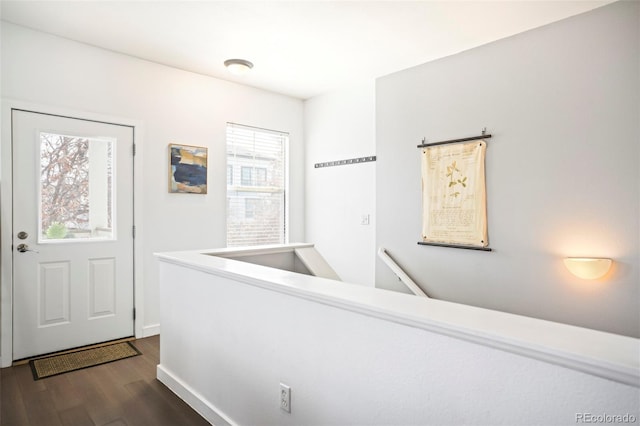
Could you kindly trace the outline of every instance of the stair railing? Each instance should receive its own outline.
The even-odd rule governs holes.
[[[387,252],[385,248],[380,247],[378,251],[378,255],[383,261],[406,286],[411,292],[417,296],[429,298],[429,297],[402,269],[393,259]]]

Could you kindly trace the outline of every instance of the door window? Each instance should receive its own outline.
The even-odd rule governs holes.
[[[115,140],[106,138],[94,138],[62,135],[53,133],[40,132],[40,176],[39,243],[56,242],[65,242],[115,239],[114,214],[114,201],[115,197],[113,182]]]

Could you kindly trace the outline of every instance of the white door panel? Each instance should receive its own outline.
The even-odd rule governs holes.
[[[131,127],[23,111],[13,111],[12,120],[13,142],[13,231],[14,309],[13,358],[17,359],[110,340],[133,335],[133,131]]]

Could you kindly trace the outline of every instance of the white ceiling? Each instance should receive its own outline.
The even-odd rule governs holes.
[[[1,15],[3,20],[151,61],[304,99],[344,86],[358,80],[375,78],[455,53],[599,7],[612,1],[545,1],[541,0],[513,1],[207,1],[1,1]],[[228,58],[246,58],[256,64],[251,74],[241,77],[231,76],[222,64]]]

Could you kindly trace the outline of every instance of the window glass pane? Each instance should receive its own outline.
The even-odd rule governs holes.
[[[114,239],[113,218],[113,161],[114,141],[106,139],[99,139],[68,136],[42,132],[40,136],[40,227],[39,242],[69,241],[73,239]]]
[[[241,181],[242,185],[247,186],[253,185],[252,184],[252,168],[243,166],[241,169]]]
[[[227,167],[227,185],[232,185],[233,183],[233,166],[229,165]]]
[[[268,169],[260,167],[262,168],[256,168],[256,185],[259,186],[265,186],[267,183],[267,170]]]
[[[257,211],[259,211],[261,207],[261,201],[260,199],[252,198],[245,198],[245,216],[244,214],[245,219],[254,219]]]
[[[239,183],[228,179],[227,192],[227,246],[241,246],[286,243],[286,209],[285,200],[286,178],[286,147],[289,134],[233,124],[227,124],[227,166],[240,171]]]

